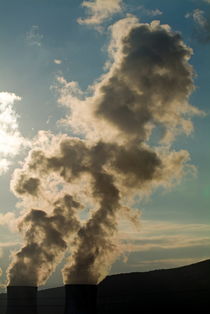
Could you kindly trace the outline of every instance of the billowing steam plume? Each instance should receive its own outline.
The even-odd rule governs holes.
[[[184,44],[179,33],[172,32],[169,26],[154,21],[150,24],[140,24],[135,17],[129,16],[112,26],[112,37],[109,48],[110,58],[109,69],[92,88],[93,92],[92,96],[84,97],[75,82],[67,83],[62,77],[58,80],[63,85],[60,91],[60,102],[69,107],[71,114],[65,122],[70,124],[73,131],[83,133],[83,137],[54,136],[45,147],[32,149],[22,169],[15,171],[11,185],[13,190],[26,204],[29,200],[39,204],[41,199],[48,199],[48,205],[53,206],[54,210],[32,210],[23,217],[20,228],[24,235],[25,242],[23,246],[15,255],[8,272],[10,283],[23,282],[26,286],[30,281],[34,284],[39,285],[44,283],[62,257],[68,245],[71,254],[67,263],[63,270],[64,283],[81,283],[96,284],[105,276],[109,267],[120,252],[117,240],[118,217],[123,214],[135,222],[135,216],[129,208],[129,203],[133,196],[149,193],[157,186],[169,186],[181,178],[185,171],[190,154],[185,150],[173,151],[171,145],[176,136],[182,133],[189,134],[194,129],[190,117],[201,112],[188,103],[189,96],[193,90],[193,69],[188,62],[193,51]],[[83,208],[92,208],[86,221],[79,221],[79,204],[83,204]],[[52,196],[47,190],[50,184],[56,192],[65,194],[53,205]],[[79,93],[80,98],[75,97],[75,93]],[[73,196],[66,195],[67,191]]]
[[[80,225],[75,215],[75,210],[79,208],[80,204],[74,201],[71,195],[66,194],[63,198],[58,200],[54,203],[54,207],[52,213],[47,215],[46,211],[33,209],[27,214],[26,214],[19,225],[19,231],[24,233],[24,237],[27,244],[22,247],[15,255],[11,264],[8,270],[9,280],[9,285],[28,286],[37,286],[38,282],[40,284],[45,282],[54,269],[56,264],[60,262],[67,247],[67,242],[71,234],[79,230]]]

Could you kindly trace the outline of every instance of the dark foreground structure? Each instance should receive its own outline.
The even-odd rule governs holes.
[[[108,276],[97,286],[76,285],[42,290],[38,291],[38,314],[64,314],[66,309],[67,313],[95,314],[96,295],[97,293],[97,314],[155,314],[159,312],[162,314],[210,314],[210,259],[195,264],[166,270],[158,270],[147,272],[141,272]],[[24,287],[8,288],[8,310],[14,304],[20,304],[24,291]],[[6,305],[7,298],[6,294],[0,294],[0,314],[19,314],[17,306],[14,312],[7,312]],[[31,301],[22,300],[23,304],[30,304],[30,310],[27,314],[33,314],[36,289],[34,294],[32,291],[32,298],[25,296]],[[14,300],[10,289],[18,288],[17,292],[13,291]],[[26,290],[31,289],[26,286]],[[25,310],[20,313],[25,314]]]
[[[96,314],[97,302],[97,286],[95,285],[78,284],[76,285],[65,285],[65,314]]]
[[[7,289],[7,309],[6,314],[37,314],[37,287],[27,286],[8,286]]]

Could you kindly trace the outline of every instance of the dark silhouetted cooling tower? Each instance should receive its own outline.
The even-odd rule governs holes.
[[[6,314],[37,314],[37,287],[27,286],[8,286],[7,289],[7,310]]]
[[[65,314],[96,314],[97,312],[97,285],[82,285],[76,284],[78,285],[65,285]]]

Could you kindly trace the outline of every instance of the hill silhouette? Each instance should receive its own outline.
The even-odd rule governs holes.
[[[187,314],[196,313],[200,314],[205,313],[210,313],[210,260],[206,260],[195,264],[171,269],[157,270],[146,272],[141,272],[112,275],[105,278],[98,286],[98,314],[141,313],[165,313],[169,314],[174,313],[178,314],[183,313]],[[64,297],[65,299],[64,287],[42,290],[38,292],[38,304],[39,310],[38,314],[63,314],[64,308]],[[0,294],[0,314],[5,313],[6,305],[6,294]]]

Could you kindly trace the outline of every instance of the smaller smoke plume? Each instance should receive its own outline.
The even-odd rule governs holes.
[[[112,176],[106,173],[100,168],[92,173],[94,179],[93,196],[99,200],[100,206],[88,221],[85,226],[79,230],[76,240],[76,248],[67,265],[63,270],[64,280],[65,283],[69,283],[76,284],[80,283],[91,284],[96,284],[103,278],[107,271],[107,269],[112,263],[115,258],[113,251],[115,250],[117,256],[119,253],[113,242],[113,238],[117,230],[117,225],[116,214],[120,207],[119,199],[120,199],[118,190],[114,184]]]
[[[62,258],[67,248],[70,237],[78,230],[80,225],[75,215],[76,210],[81,207],[78,202],[74,201],[71,195],[63,195],[65,196],[55,202],[53,210],[51,214],[47,214],[45,211],[32,209],[22,220],[19,226],[19,230],[24,236],[24,243],[21,249],[13,255],[13,260],[7,272],[8,274],[8,285],[36,286],[44,284]]]

